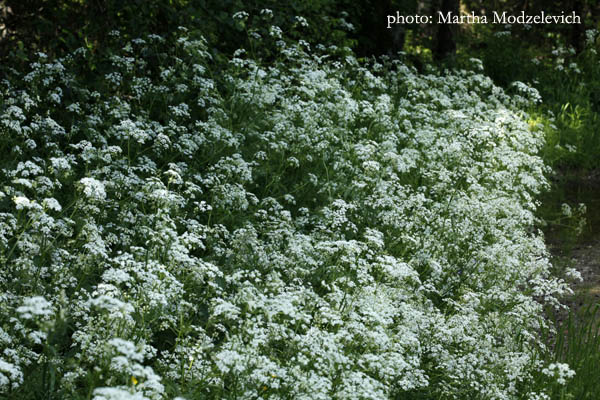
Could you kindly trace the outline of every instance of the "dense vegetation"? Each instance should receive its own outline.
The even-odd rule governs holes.
[[[550,346],[554,325],[542,316],[547,308],[557,307],[576,271],[553,269],[538,225],[538,195],[547,188],[549,168],[596,168],[598,160],[598,31],[588,30],[584,47],[570,50],[571,35],[552,37],[554,50],[544,56],[548,40],[527,48],[515,45],[525,33],[509,27],[457,35],[457,53],[440,60],[427,32],[415,26],[403,33],[403,53],[371,59],[381,45],[361,17],[369,8],[333,1],[242,3],[238,1],[67,2],[54,0],[37,10],[28,3],[9,2],[11,15],[5,19],[0,88],[0,395],[16,399],[235,399],[239,398],[306,399],[567,399],[576,392],[566,384],[581,376],[577,359],[562,356],[563,342]],[[505,68],[516,50],[526,62],[510,76]]]

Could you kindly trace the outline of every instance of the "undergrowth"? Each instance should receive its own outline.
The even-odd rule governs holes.
[[[481,73],[462,70],[421,74],[398,59],[360,64],[349,49],[320,46],[288,39],[282,30],[264,21],[257,27],[247,27],[248,15],[242,12],[233,17],[248,32],[250,45],[217,65],[202,38],[189,39],[184,29],[173,43],[155,34],[125,42],[113,31],[116,53],[96,56],[84,47],[56,60],[42,54],[22,72],[4,66],[5,77],[0,83],[1,176],[0,201],[0,391],[11,399],[156,399],[181,397],[191,399],[285,398],[304,399],[547,399],[557,383],[563,388],[573,371],[564,361],[540,357],[545,348],[537,333],[553,328],[539,318],[546,306],[559,307],[559,297],[570,292],[566,281],[553,275],[542,235],[534,229],[537,196],[546,186],[547,166],[538,155],[544,144],[544,133],[525,111],[540,101],[536,89],[517,83],[508,94]],[[102,66],[102,75],[95,75],[89,65]]]

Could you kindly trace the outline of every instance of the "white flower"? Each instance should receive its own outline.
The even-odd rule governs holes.
[[[48,209],[51,210],[59,212],[63,209],[62,208],[60,204],[56,199],[52,198],[47,198],[42,201],[43,206]]]
[[[97,201],[102,201],[106,199],[105,187],[103,183],[99,181],[94,178],[82,178],[79,182],[81,185],[83,194],[89,199]]]
[[[270,18],[272,18],[273,14],[273,11],[265,8],[260,11],[260,14]]]
[[[307,27],[309,26],[308,22],[305,17],[300,16],[296,16],[295,19],[298,24],[303,27]]]
[[[138,347],[130,341],[119,338],[115,338],[110,340],[109,340],[108,344],[114,348],[114,350],[123,356],[128,360],[140,362],[143,362],[144,358],[144,354],[140,352]]]
[[[273,37],[280,39],[282,36],[282,29],[277,26],[271,26],[269,29],[269,34]]]
[[[15,365],[5,361],[3,358],[0,358],[0,393],[4,392],[8,389],[15,389],[19,387],[23,382],[23,374],[21,370]]]
[[[562,385],[566,384],[567,380],[575,376],[575,371],[570,368],[568,364],[564,363],[551,363],[545,368],[541,372],[548,376],[556,378],[557,382]]]
[[[103,387],[94,389],[93,394],[93,400],[150,400],[141,392],[131,392],[128,388],[108,387]]]
[[[28,199],[27,197],[23,196],[14,196],[12,200],[16,205],[16,209],[19,210],[30,208],[32,206],[33,202]]]
[[[20,314],[22,318],[27,319],[33,319],[39,317],[45,318],[51,316],[53,312],[51,304],[44,297],[38,296],[25,298],[22,305],[15,310]]]
[[[245,20],[247,19],[249,15],[247,12],[243,11],[239,11],[239,12],[234,13],[232,17],[234,19]]]
[[[598,30],[594,29],[590,29],[586,30],[586,45],[590,46],[594,44],[598,35]]]

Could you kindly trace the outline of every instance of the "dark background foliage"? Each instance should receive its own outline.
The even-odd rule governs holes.
[[[245,38],[237,33],[231,15],[243,9],[253,16],[259,15],[261,9],[267,8],[274,11],[274,24],[283,27],[292,25],[296,14],[307,18],[310,24],[304,33],[304,39],[310,42],[330,43],[352,45],[357,54],[363,56],[391,54],[404,48],[407,36],[416,44],[444,53],[449,41],[471,41],[480,35],[472,26],[461,26],[453,31],[454,37],[449,37],[443,25],[424,26],[412,25],[387,29],[386,17],[398,11],[403,15],[435,15],[438,11],[459,10],[463,13],[473,12],[477,15],[491,15],[491,11],[536,14],[542,11],[557,14],[574,11],[583,18],[582,24],[568,25],[536,25],[519,35],[530,44],[543,45],[548,36],[561,36],[578,50],[582,50],[586,28],[596,26],[600,8],[600,2],[593,0],[544,1],[540,0],[489,0],[485,1],[433,0],[389,0],[356,2],[349,0],[255,0],[251,1],[231,0],[4,0],[0,6],[1,29],[0,55],[4,58],[10,54],[31,51],[44,51],[55,55],[81,46],[82,42],[95,50],[101,47],[110,31],[119,30],[127,37],[137,37],[147,33],[167,35],[175,31],[179,25],[203,34],[220,50],[231,50],[239,47]],[[339,21],[343,18],[355,27],[353,33],[340,29]],[[502,26],[489,26],[485,28],[499,30]]]
[[[398,57],[401,50],[403,59],[421,70],[428,64],[462,68],[470,66],[470,59],[477,58],[483,62],[484,72],[501,86],[508,87],[515,81],[525,82],[539,89],[544,101],[538,112],[551,111],[558,119],[554,122],[561,131],[570,131],[568,135],[549,134],[549,145],[546,152],[548,163],[569,167],[596,168],[600,143],[599,113],[600,109],[600,82],[596,53],[585,52],[586,30],[599,28],[600,0],[549,1],[545,0],[373,0],[357,2],[352,0],[127,0],[4,0],[0,5],[0,67],[22,69],[33,59],[32,54],[42,51],[52,58],[62,56],[84,45],[92,54],[88,69],[90,80],[103,71],[100,61],[123,45],[127,40],[155,33],[167,38],[175,38],[180,26],[186,27],[188,37],[205,37],[218,69],[237,48],[253,48],[255,55],[267,60],[273,53],[263,41],[258,49],[249,44],[252,33],[268,34],[266,30],[270,24],[280,27],[288,39],[304,40],[312,45],[322,44],[340,49],[349,48],[360,58],[383,56]],[[568,14],[574,11],[581,17],[582,24],[512,25],[509,36],[498,34],[508,29],[501,24],[421,25],[397,25],[387,28],[387,15],[436,15],[439,11],[491,16],[492,12],[535,15],[542,11],[551,14]],[[245,11],[250,15],[242,24],[231,17],[237,11]],[[261,9],[270,9],[274,12],[271,21],[264,23]],[[577,153],[556,150],[567,144],[580,147]],[[556,70],[576,63],[578,73]],[[299,26],[296,16],[306,17],[309,26]],[[331,57],[347,54],[330,48]],[[109,35],[114,29],[120,32],[119,40]],[[553,56],[554,51],[567,48],[564,55]]]
[[[205,37],[217,68],[238,48],[253,48],[254,55],[268,60],[273,51],[264,42],[257,48],[250,43],[252,33],[267,34],[268,25],[279,26],[288,39],[329,46],[332,57],[348,54],[342,50],[349,48],[360,58],[384,56],[401,57],[421,71],[427,64],[448,67],[470,68],[470,59],[477,58],[483,62],[484,72],[499,85],[508,87],[515,81],[525,82],[539,89],[544,101],[538,112],[551,111],[557,118],[556,124],[561,131],[574,131],[567,135],[549,136],[548,163],[571,167],[596,168],[600,141],[599,125],[600,87],[596,53],[585,51],[586,30],[599,28],[600,0],[573,0],[559,1],[537,0],[373,0],[357,2],[352,0],[127,0],[4,0],[0,5],[0,67],[24,68],[33,58],[33,54],[41,51],[52,57],[62,56],[84,45],[91,51],[92,58],[89,62],[90,80],[96,72],[102,72],[102,65],[93,56],[110,54],[121,47],[127,40],[155,33],[167,38],[175,38],[180,26],[186,27],[188,37]],[[544,12],[557,15],[574,12],[581,17],[582,24],[543,24],[527,26],[517,24],[510,27],[499,24],[467,24],[455,25],[429,24],[397,25],[387,28],[387,15],[435,15],[450,11],[463,14],[487,15],[490,20],[492,12],[534,15]],[[557,150],[556,144],[580,146],[575,155]],[[241,23],[231,18],[238,10],[249,13],[248,19]],[[263,8],[274,12],[271,21],[264,23]],[[296,16],[306,17],[309,26],[299,26]],[[120,32],[119,40],[109,35],[114,29]],[[570,70],[561,70],[562,66],[578,65]],[[509,35],[501,35],[508,29]]]

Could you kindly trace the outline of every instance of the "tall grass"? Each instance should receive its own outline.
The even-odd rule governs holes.
[[[589,304],[577,310],[571,309],[567,313],[551,312],[556,331],[552,332],[548,329],[542,329],[542,337],[547,346],[543,356],[546,363],[566,363],[576,373],[562,385],[558,383],[552,384],[549,391],[552,399],[561,400],[571,399],[584,400],[596,400],[600,391],[600,304]]]

